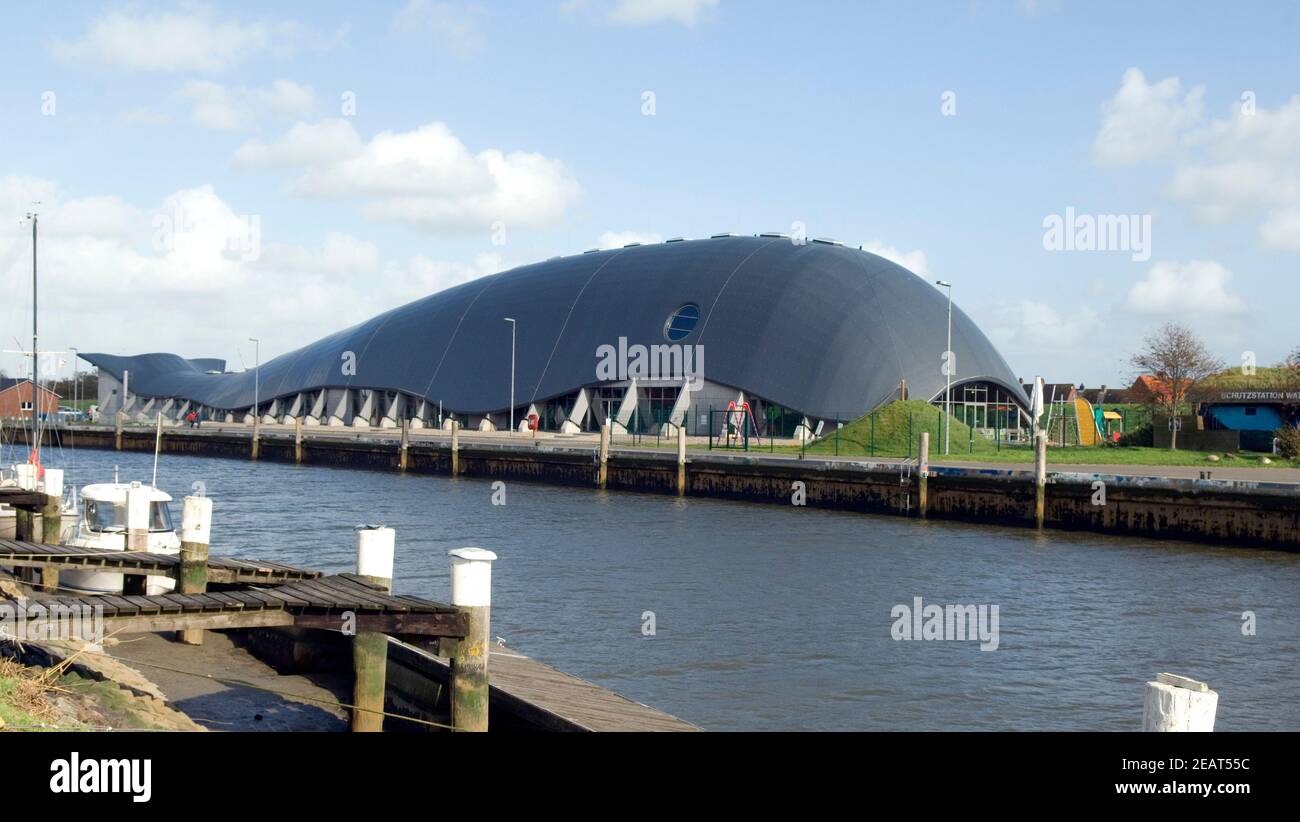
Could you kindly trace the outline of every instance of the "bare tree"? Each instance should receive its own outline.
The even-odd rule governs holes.
[[[1155,377],[1159,385],[1153,393],[1153,404],[1168,415],[1172,421],[1177,419],[1180,408],[1187,402],[1200,383],[1224,370],[1224,363],[1212,355],[1197,336],[1189,328],[1169,322],[1144,340],[1143,349],[1132,357],[1131,362],[1134,367]],[[1176,449],[1178,428],[1176,422],[1172,422],[1171,450]]]

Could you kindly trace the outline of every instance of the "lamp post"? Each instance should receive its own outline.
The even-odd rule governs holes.
[[[944,454],[948,455],[950,451],[951,394],[951,379],[953,368],[952,339],[951,335],[952,327],[952,283],[938,279],[936,284],[947,289],[948,299],[947,344],[945,356],[945,375],[946,379],[945,398],[944,441]]]
[[[511,361],[510,400],[510,435],[513,436],[514,430],[515,388],[516,346],[516,336],[517,324],[515,319],[507,317],[503,320],[511,324],[512,332]]]
[[[255,390],[253,416],[255,426],[259,423],[260,415],[260,342],[258,338],[249,338],[255,345]]]

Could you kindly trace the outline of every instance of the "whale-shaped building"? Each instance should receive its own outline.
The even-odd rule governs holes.
[[[606,417],[624,429],[653,430],[684,424],[693,433],[709,423],[708,411],[748,404],[759,426],[814,429],[820,421],[853,419],[901,394],[930,401],[943,397],[949,303],[945,294],[910,271],[878,255],[829,241],[796,242],[781,235],[723,236],[593,251],[514,268],[419,299],[261,364],[259,371],[225,372],[220,360],[192,360],[169,354],[81,354],[101,373],[100,412],[183,417],[192,409],[209,419],[284,421],[300,416],[307,424],[449,426],[451,418],[478,429],[505,427],[512,414],[522,428],[532,414],[542,430],[590,430]],[[982,403],[1024,407],[1026,400],[1017,378],[983,333],[962,311],[952,308],[953,399],[979,397]]]

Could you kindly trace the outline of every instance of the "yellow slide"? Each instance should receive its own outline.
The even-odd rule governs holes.
[[[1098,431],[1093,408],[1089,402],[1082,397],[1076,397],[1075,408],[1080,445],[1089,446],[1098,445],[1102,439],[1102,434]]]

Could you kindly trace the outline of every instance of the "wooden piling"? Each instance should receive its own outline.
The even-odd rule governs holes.
[[[22,509],[15,509],[15,540],[30,542],[35,541],[34,525],[36,517],[33,512]]]
[[[388,639],[384,633],[358,631],[352,639],[354,683],[351,728],[352,732],[382,732],[385,704]],[[395,535],[392,528],[366,526],[357,529],[357,575],[379,586],[387,593],[392,589]]]
[[[303,421],[301,416],[295,416],[295,425],[294,456],[295,464],[301,464],[303,460]]]
[[[45,469],[45,489],[46,501],[41,510],[42,529],[42,542],[51,545],[57,545],[61,543],[62,515],[63,469]],[[49,589],[57,589],[59,584],[59,570],[52,568],[41,568],[39,583]]]
[[[683,420],[683,424],[676,426],[677,434],[677,481],[676,485],[678,495],[685,495],[686,491],[686,433],[684,424],[685,420]]]
[[[491,587],[491,564],[497,557],[492,551],[469,547],[448,551],[451,558],[451,603],[467,616],[467,635],[457,642],[451,656],[451,685],[450,692],[452,725],[456,731],[487,732],[489,724],[489,654]]]
[[[115,416],[115,450],[121,451],[123,447],[123,426],[125,414],[119,410]]]
[[[251,445],[250,459],[254,461],[258,460],[260,456],[260,417],[255,415],[253,426]]]
[[[1046,455],[1046,434],[1038,431],[1035,436],[1035,525],[1040,529],[1044,526],[1045,518]]]
[[[199,496],[185,496],[183,506],[180,561],[177,589],[180,594],[206,594],[208,576],[208,560],[212,506],[211,498]],[[178,632],[180,641],[190,645],[202,645],[204,632],[200,629],[185,629]]]
[[[409,468],[409,432],[410,430],[409,419],[401,419],[401,437],[399,461],[399,471],[404,472]]]
[[[925,519],[928,514],[928,483],[929,461],[929,432],[921,432],[918,450],[918,516]]]
[[[456,477],[459,473],[459,422],[454,419],[451,422],[451,476]]]
[[[597,487],[604,489],[607,483],[607,465],[610,441],[609,421],[607,420],[601,425],[596,482]]]

